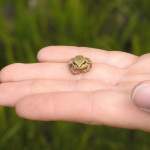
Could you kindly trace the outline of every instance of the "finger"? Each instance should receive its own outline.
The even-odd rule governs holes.
[[[89,124],[106,125],[125,128],[138,129],[150,131],[150,118],[148,114],[138,109],[133,105],[129,96],[121,92],[114,91],[110,90],[103,90],[96,92],[64,92],[52,93],[32,95],[24,98],[16,105],[16,111],[19,116],[27,119],[47,121],[69,121],[85,123]]]
[[[138,58],[139,57],[128,53],[115,51],[108,51],[99,49],[82,47],[66,46],[48,46],[50,47],[46,47],[39,51],[37,57],[40,62],[68,62],[69,60],[77,55],[83,55],[90,58],[93,62],[106,64],[111,65],[118,68],[125,68],[129,66],[135,62]],[[63,57],[62,55],[63,53]]]
[[[150,80],[150,75],[148,74],[146,74],[141,75],[135,75],[130,77],[130,76],[127,77],[121,81],[120,80],[120,85],[118,86],[117,87],[99,80],[33,80],[16,82],[12,82],[4,83],[0,84],[0,106],[5,106],[14,107],[19,100],[28,95],[36,94],[41,93],[51,92],[66,91],[94,91],[108,89],[115,89],[119,91],[119,90],[127,93],[130,94],[134,86],[138,84],[136,83],[142,82],[140,81],[144,79],[146,80]]]
[[[139,57],[135,63],[130,67],[128,69],[128,73],[133,74],[134,73],[135,74],[146,73],[150,73],[149,65],[147,64],[150,64],[150,53],[146,53],[148,54],[145,54]]]
[[[118,86],[119,84],[120,90],[121,88],[123,92],[124,91],[129,94],[130,94],[134,87],[138,85],[137,84],[144,80],[150,80],[150,74],[144,73],[142,74],[136,74],[130,75],[126,75],[120,80]]]
[[[138,60],[137,63],[145,61],[148,65],[150,62],[150,53],[146,53],[146,54],[141,55]]]
[[[69,70],[68,64],[64,63],[42,63],[26,64],[16,63],[18,64],[13,64],[6,67],[1,70],[0,75],[0,81],[3,82],[20,81],[24,80],[41,79],[46,79],[69,80],[89,79],[101,80],[107,83],[115,84],[122,74],[122,71],[124,70],[117,69],[108,65],[102,64],[93,64],[93,66],[90,72],[83,74],[76,75],[72,75],[70,71]]]
[[[110,85],[100,81],[94,80],[81,80],[77,81],[65,80],[29,80],[29,81],[11,82],[13,83],[7,82],[9,83],[4,83],[0,84],[0,106],[5,106],[14,107],[19,100],[28,95],[36,94],[41,93],[55,92],[62,91],[94,91],[104,89],[106,89],[115,88]]]
[[[145,81],[141,82],[134,87],[132,93],[132,100],[135,105],[140,109],[147,112],[150,112],[150,80]]]

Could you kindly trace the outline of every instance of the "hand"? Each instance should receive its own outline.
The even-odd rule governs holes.
[[[1,83],[0,88],[0,106],[4,106],[15,107],[17,114],[21,117],[34,120],[51,121],[68,121],[79,122],[89,124],[113,126],[124,128],[139,129],[147,131],[150,131],[150,117],[149,113],[143,111],[135,106],[131,99],[131,95],[134,87],[143,80],[150,80],[150,74],[149,65],[150,61],[150,54],[146,54],[139,57],[128,53],[115,51],[108,51],[89,48],[79,47],[55,46],[47,47],[38,52],[38,59],[40,63],[26,64],[16,63],[18,64],[12,64],[2,69],[0,73],[0,79]],[[68,68],[68,61],[77,55],[82,55],[91,59],[93,63],[93,67],[88,73],[76,75],[71,74]]]

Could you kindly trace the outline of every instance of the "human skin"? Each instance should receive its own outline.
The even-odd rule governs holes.
[[[66,121],[77,122],[94,125],[102,125],[125,128],[136,129],[147,131],[150,131],[150,114],[138,108],[133,102],[131,96],[134,88],[140,83],[150,79],[150,71],[149,67],[150,61],[150,54],[145,54],[141,56],[136,56],[128,53],[116,51],[109,51],[90,48],[82,47],[60,46],[49,46],[51,47],[46,47],[39,51],[37,56],[39,63],[26,64],[18,63],[9,65],[3,68],[0,73],[0,106],[15,107],[17,115],[23,118],[34,120],[49,121]],[[68,61],[77,55],[82,55],[91,59],[92,63],[92,68],[90,72],[77,75],[72,75],[68,68]]]

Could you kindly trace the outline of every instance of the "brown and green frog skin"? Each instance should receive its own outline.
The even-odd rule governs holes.
[[[69,62],[69,68],[72,74],[75,75],[82,73],[86,73],[87,72],[91,69],[92,65],[92,63],[90,59],[86,57],[79,55],[77,56],[76,57],[71,59]]]

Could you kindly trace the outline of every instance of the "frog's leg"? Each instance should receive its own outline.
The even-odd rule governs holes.
[[[83,73],[89,72],[92,66],[92,64],[90,63],[87,68],[82,70],[82,74]]]
[[[75,75],[80,74],[82,72],[78,70],[76,70],[72,73]]]
[[[82,73],[85,73],[89,71],[87,67],[86,69],[84,69],[83,68]]]
[[[71,67],[69,67],[69,68],[72,73],[72,74],[76,75],[81,73],[81,71],[79,70],[75,70]]]

